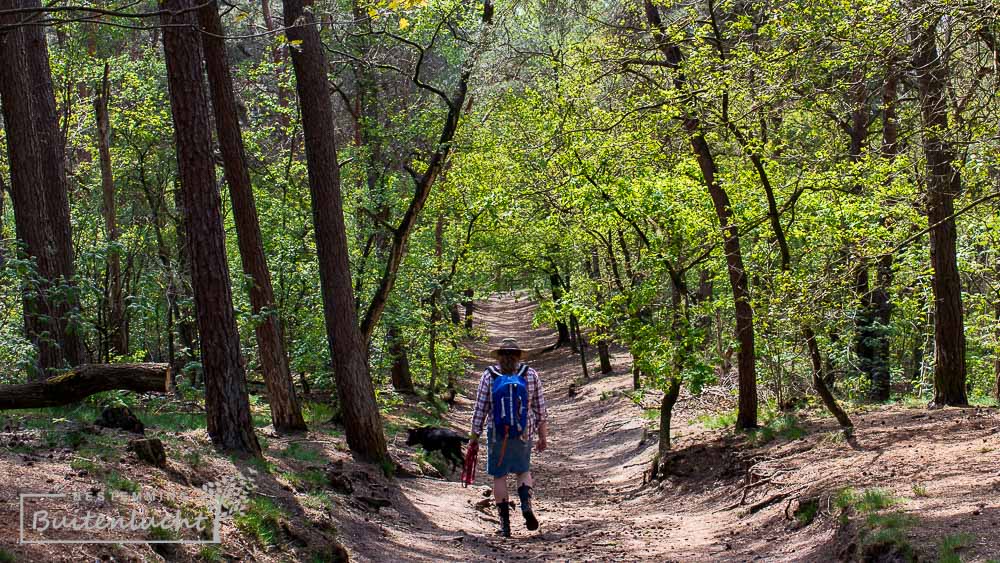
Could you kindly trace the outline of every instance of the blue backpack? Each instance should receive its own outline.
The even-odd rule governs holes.
[[[493,378],[491,388],[492,416],[495,431],[497,438],[520,438],[527,428],[528,405],[529,401],[526,381],[527,365],[523,364],[516,374],[502,374],[492,366],[488,368]]]

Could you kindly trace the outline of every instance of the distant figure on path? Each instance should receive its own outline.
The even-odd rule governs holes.
[[[537,452],[543,452],[547,446],[547,414],[541,382],[537,372],[521,362],[522,352],[515,339],[506,337],[493,353],[499,364],[488,367],[483,373],[478,388],[470,438],[473,443],[477,442],[486,423],[488,428],[487,436],[488,452],[487,471],[494,478],[493,491],[500,516],[503,537],[511,537],[510,510],[513,503],[508,499],[507,474],[515,473],[522,514],[528,530],[537,530],[539,523],[532,509],[533,483],[530,471],[531,450],[536,430],[538,435]]]

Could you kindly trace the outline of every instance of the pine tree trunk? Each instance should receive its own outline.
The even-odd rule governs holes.
[[[946,93],[947,69],[937,50],[935,32],[937,19],[918,25],[912,31],[912,43],[923,129],[923,150],[926,161],[927,177],[927,210],[928,214],[934,307],[935,364],[934,369],[935,393],[934,403],[938,405],[967,405],[966,384],[966,349],[960,279],[957,261],[957,229],[954,217],[954,199],[961,193],[961,173],[953,166],[954,154],[951,144],[945,136],[948,130],[948,110]]]
[[[297,47],[291,50],[303,125],[312,208],[328,342],[333,363],[339,402],[343,410],[346,437],[350,448],[359,457],[372,461],[382,461],[389,458],[383,428],[367,363],[366,343],[358,326],[345,226],[336,146],[333,135],[334,116],[327,76],[327,62],[313,14],[303,11],[303,0],[283,0],[285,23],[290,26],[287,30],[288,40],[300,42]]]
[[[196,314],[200,336],[206,393],[207,429],[214,444],[218,449],[260,456],[261,449],[253,430],[232,297],[224,239],[220,197],[216,186],[208,103],[203,81],[200,46],[194,10],[198,5],[196,0],[164,0],[161,5],[166,12],[162,16],[164,49],[175,135],[184,225],[189,245]]]
[[[120,356],[128,354],[128,335],[125,316],[124,299],[121,276],[120,253],[116,246],[119,236],[116,213],[115,189],[110,151],[110,121],[108,109],[110,91],[109,76],[109,64],[105,63],[103,79],[94,100],[98,136],[99,159],[102,183],[103,205],[102,210],[105,220],[106,234],[109,246],[107,261],[109,284],[107,299],[110,305],[108,326],[109,330],[109,351],[115,355]]]
[[[11,177],[11,197],[15,215],[15,230],[27,253],[35,261],[40,281],[37,287],[25,286],[23,296],[25,333],[37,351],[36,361],[29,368],[29,378],[36,379],[46,377],[55,369],[81,363],[84,357],[82,342],[68,323],[78,306],[76,292],[72,290],[73,258],[63,140],[58,124],[44,27],[25,24],[0,34],[0,99],[2,103]],[[0,0],[0,10],[40,7],[38,0]],[[29,13],[0,16],[0,24],[16,25],[20,20],[34,16]],[[68,289],[53,295],[59,283],[65,283]]]
[[[86,364],[45,380],[16,385],[0,385],[0,410],[52,407],[76,403],[96,393],[111,390],[127,390],[139,393],[155,392],[164,393],[171,388],[171,373],[169,364],[147,363],[139,364]]]
[[[306,426],[295,391],[284,343],[281,324],[276,309],[270,274],[267,264],[238,117],[236,99],[223,37],[224,33],[215,1],[199,8],[199,21],[206,33],[201,35],[203,52],[207,68],[217,134],[222,155],[225,178],[229,188],[243,271],[249,280],[249,296],[254,315],[259,317],[255,332],[274,428],[280,432],[292,432],[305,430]]]

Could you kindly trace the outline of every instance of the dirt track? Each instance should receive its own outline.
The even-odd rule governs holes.
[[[376,561],[502,561],[521,560],[626,561],[832,561],[841,553],[843,540],[835,536],[837,520],[827,513],[800,530],[784,516],[794,500],[814,495],[826,499],[842,487],[885,487],[906,500],[902,508],[919,516],[923,524],[909,535],[913,544],[931,554],[942,536],[967,531],[977,539],[962,555],[975,562],[1000,555],[1000,544],[991,535],[1000,522],[996,492],[999,488],[997,411],[985,409],[952,409],[933,411],[895,407],[854,414],[858,432],[854,445],[833,439],[835,426],[829,419],[802,418],[806,437],[753,448],[727,431],[708,431],[692,421],[698,401],[682,399],[675,414],[675,475],[658,485],[643,486],[643,472],[656,448],[655,432],[642,444],[643,427],[652,423],[641,417],[641,409],[620,393],[631,388],[629,356],[621,350],[614,358],[614,374],[589,380],[570,398],[569,385],[581,375],[578,356],[563,348],[529,360],[542,376],[549,410],[549,450],[533,457],[540,531],[528,533],[515,512],[513,538],[506,540],[495,535],[496,519],[494,508],[476,509],[488,481],[481,454],[477,488],[462,488],[456,479],[401,479],[390,517],[378,519],[378,536],[345,538],[356,559]],[[465,431],[470,423],[473,388],[487,362],[489,346],[510,335],[518,338],[523,348],[539,348],[556,341],[553,329],[531,329],[532,303],[509,296],[477,304],[476,325],[489,336],[488,344],[472,344],[476,359],[463,384],[462,396],[448,418],[453,427]],[[772,476],[774,481],[741,494],[750,468],[755,475]],[[748,516],[747,507],[787,492],[788,497]],[[925,483],[930,495],[916,499],[910,489],[915,482]],[[644,403],[655,406],[657,397],[649,395]]]

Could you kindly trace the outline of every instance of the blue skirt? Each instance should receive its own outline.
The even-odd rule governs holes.
[[[503,436],[495,441],[493,427],[489,427],[487,435],[488,444],[487,461],[487,473],[494,477],[503,477],[511,473],[518,474],[527,472],[530,468],[531,449],[533,444],[531,440],[526,441],[519,438],[508,438],[505,447]]]

